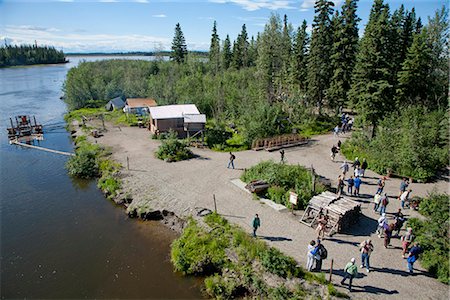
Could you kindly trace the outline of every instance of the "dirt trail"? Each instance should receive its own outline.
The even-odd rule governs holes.
[[[124,170],[124,189],[133,196],[133,205],[148,205],[154,209],[168,209],[183,217],[192,213],[195,207],[203,207],[213,209],[213,193],[217,200],[218,212],[232,222],[249,231],[252,218],[256,212],[260,215],[262,226],[257,233],[271,245],[292,256],[301,264],[305,266],[307,243],[316,236],[315,231],[299,222],[300,217],[289,213],[280,213],[252,198],[250,194],[244,192],[230,182],[233,178],[239,178],[244,168],[248,168],[260,161],[271,159],[277,161],[281,158],[278,152],[269,153],[264,151],[245,151],[236,153],[235,170],[227,169],[228,153],[220,153],[203,149],[192,149],[198,158],[175,163],[166,163],[154,157],[154,152],[161,142],[151,139],[148,131],[144,129],[124,127],[108,127],[108,131],[97,141],[113,148],[113,157],[125,167],[127,155],[130,163],[130,171]],[[371,197],[375,192],[378,175],[368,170],[361,189],[363,197],[354,199],[362,203],[362,218],[349,234],[337,234],[325,240],[324,244],[328,250],[328,259],[323,262],[323,271],[329,272],[331,259],[334,259],[333,281],[339,285],[345,264],[354,256],[360,265],[360,256],[357,244],[371,236],[375,249],[371,257],[372,272],[366,273],[365,269],[359,269],[359,277],[354,280],[354,291],[351,298],[360,299],[383,299],[387,297],[394,299],[448,299],[449,287],[429,277],[419,263],[415,263],[416,275],[410,277],[407,273],[406,260],[401,259],[400,239],[393,239],[391,248],[385,250],[382,240],[375,235],[376,221],[379,216],[372,211]],[[330,148],[338,139],[330,135],[321,135],[313,138],[309,145],[285,150],[288,164],[298,164],[309,167],[313,165],[317,173],[331,180],[335,184],[343,158],[338,154],[335,162],[331,161],[329,156]],[[448,182],[440,181],[433,184],[410,184],[414,195],[424,196],[435,187],[440,191],[448,191]],[[389,179],[384,190],[390,195],[397,195],[401,179]],[[392,199],[386,212],[393,213],[400,207],[397,199]],[[413,211],[406,210],[406,215],[416,215]],[[347,137],[341,136],[342,141]]]

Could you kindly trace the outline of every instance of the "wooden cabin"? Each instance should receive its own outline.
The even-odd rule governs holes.
[[[150,114],[149,113],[149,108],[152,107],[157,106],[157,104],[155,100],[151,98],[127,98],[123,110],[125,113],[129,113],[139,115],[141,116]]]

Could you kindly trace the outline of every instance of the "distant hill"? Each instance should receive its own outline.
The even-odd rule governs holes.
[[[0,67],[4,67],[25,65],[46,64],[66,63],[67,61],[63,52],[57,50],[53,47],[44,46],[28,45],[22,45],[18,46],[4,46],[0,47]]]

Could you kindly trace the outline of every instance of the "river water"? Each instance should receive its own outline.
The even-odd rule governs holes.
[[[37,120],[44,125],[44,140],[39,144],[52,149],[73,152],[73,142],[64,128],[63,115],[66,111],[66,106],[59,98],[62,94],[61,88],[68,70],[82,59],[89,60],[104,59],[108,57],[70,57],[70,64],[0,69],[0,213],[1,221],[0,236],[1,282],[0,291],[2,299],[19,298],[51,298],[56,299],[79,298],[127,298],[158,299],[177,298],[190,299],[201,298],[198,281],[174,273],[169,258],[170,243],[176,237],[174,233],[159,223],[143,222],[128,218],[122,209],[107,200],[96,187],[96,182],[75,180],[69,177],[64,167],[68,157],[32,149],[26,149],[8,144],[6,129],[9,125],[9,117],[21,114],[35,115]],[[150,58],[136,57],[141,60]]]

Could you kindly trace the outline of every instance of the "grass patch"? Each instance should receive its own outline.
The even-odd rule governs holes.
[[[293,209],[301,209],[305,208],[309,200],[315,195],[325,191],[325,187],[321,184],[315,181],[315,187],[313,191],[312,174],[306,168],[296,165],[292,165],[277,163],[273,161],[263,161],[256,165],[245,171],[241,177],[241,180],[247,183],[253,180],[264,180],[271,185],[265,196],[275,202],[289,207],[291,205],[289,202],[289,191],[294,191],[298,196],[298,201],[297,206]]]
[[[348,294],[338,291],[332,283],[329,283],[327,287],[328,288],[328,292],[330,296],[333,296],[339,298],[343,298],[348,299],[351,297]]]

